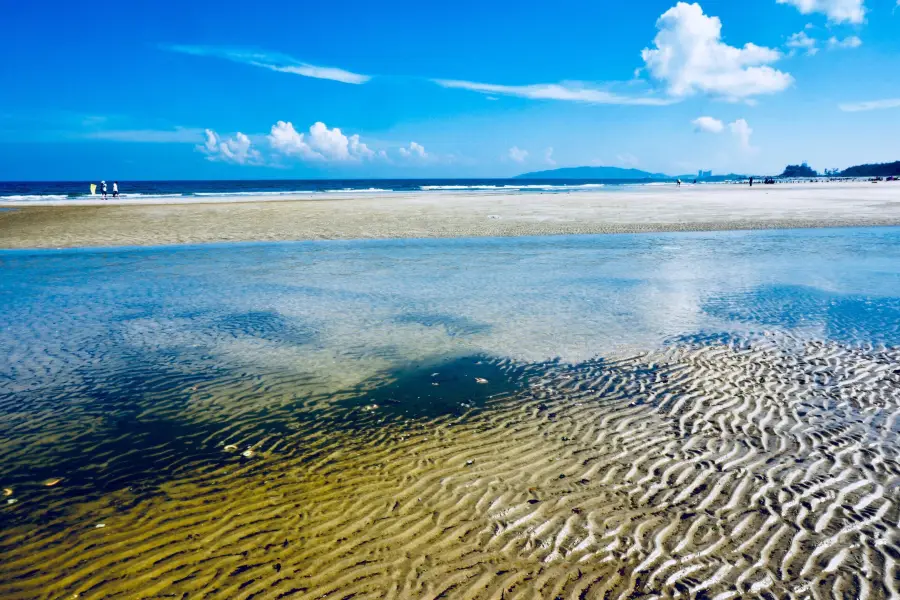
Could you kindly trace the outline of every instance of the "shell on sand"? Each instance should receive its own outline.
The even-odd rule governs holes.
[[[227,452],[233,452],[238,450],[238,446],[233,444],[229,444],[225,446],[224,446],[223,450]]]
[[[13,492],[14,491],[10,488],[4,488],[3,491],[3,496],[12,496]]]

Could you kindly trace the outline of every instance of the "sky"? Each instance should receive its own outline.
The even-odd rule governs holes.
[[[550,3],[536,0],[429,2],[168,1],[0,2],[0,180],[502,177],[565,166],[605,165],[676,174],[697,172],[776,174],[788,163],[807,162],[818,170],[900,158],[900,0],[704,0],[699,3],[647,0]]]

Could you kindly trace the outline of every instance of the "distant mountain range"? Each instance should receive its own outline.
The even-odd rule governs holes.
[[[586,166],[582,167],[568,167],[522,174],[515,177],[517,179],[611,179],[630,180],[653,179],[673,179],[669,176],[661,173],[652,173],[637,169],[601,166]]]

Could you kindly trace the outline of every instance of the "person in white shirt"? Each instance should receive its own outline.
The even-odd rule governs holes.
[[[113,198],[117,198],[119,194],[117,181],[113,183],[112,193],[113,191]]]
[[[105,181],[101,181],[101,191],[103,199],[106,200],[107,198],[107,185]]]

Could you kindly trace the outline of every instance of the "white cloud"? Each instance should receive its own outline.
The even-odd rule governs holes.
[[[816,12],[826,14],[829,20],[835,23],[847,22],[857,24],[862,23],[865,19],[866,10],[864,4],[864,0],[776,0],[780,4],[789,4],[794,6],[803,14],[808,14]]]
[[[673,100],[664,98],[623,96],[605,91],[583,86],[583,84],[573,83],[520,85],[516,86],[441,79],[431,80],[442,87],[447,88],[465,89],[485,94],[493,94],[528,98],[542,100],[555,100],[597,104],[641,105],[656,106],[672,104]]]
[[[656,24],[658,32],[654,40],[654,48],[646,48],[641,52],[646,68],[653,77],[666,84],[669,94],[675,97],[684,97],[700,92],[707,93],[733,100],[743,100],[755,95],[781,92],[793,83],[792,76],[768,66],[783,56],[779,51],[749,43],[740,48],[727,45],[721,41],[721,22],[719,18],[706,16],[699,4],[680,2],[660,17]]]
[[[253,148],[250,138],[239,131],[233,138],[222,138],[213,130],[205,129],[206,140],[204,144],[196,147],[206,155],[208,160],[245,165],[261,164],[261,156],[259,151]]]
[[[545,149],[544,156],[544,162],[549,165],[557,165],[556,161],[552,157],[554,151],[553,147],[549,147]]]
[[[428,157],[428,155],[423,146],[413,141],[410,143],[409,147],[401,147],[397,150],[403,157],[424,159]]]
[[[738,119],[728,125],[732,133],[738,140],[741,146],[741,148],[747,151],[754,150],[750,143],[750,138],[753,132],[752,128],[750,128],[746,120],[742,119]]]
[[[84,136],[89,138],[128,142],[153,143],[188,143],[195,144],[204,139],[205,129],[175,127],[171,130],[152,130],[148,129],[120,130],[102,130],[89,132]]]
[[[275,71],[300,75],[306,77],[336,81],[349,84],[362,84],[368,82],[372,77],[337,68],[312,65],[283,54],[252,50],[206,46],[176,45],[162,45],[163,49],[175,52],[197,56],[215,57]]]
[[[522,163],[526,160],[529,154],[527,150],[520,149],[516,146],[514,146],[509,149],[508,153],[508,157],[515,162]]]
[[[867,101],[854,103],[847,103],[839,105],[840,110],[847,112],[855,112],[875,110],[895,108],[900,108],[900,98],[896,98],[892,99],[887,99],[871,101]]]
[[[709,116],[702,116],[692,121],[696,131],[699,131],[718,134],[724,130],[724,124],[722,121]]]
[[[808,36],[805,31],[801,31],[790,36],[786,42],[786,46],[792,49],[792,54],[796,51],[804,51],[807,55],[812,56],[818,53],[817,40]]]
[[[828,47],[832,49],[848,49],[857,48],[862,45],[862,40],[856,36],[850,36],[840,40],[836,37],[829,38],[828,42]]]
[[[312,160],[332,162],[348,162],[374,158],[376,154],[365,143],[361,142],[358,135],[347,136],[343,134],[339,128],[329,129],[323,122],[316,122],[309,129],[308,133],[298,133],[291,122],[278,121],[271,129],[268,139],[273,149],[287,155],[295,155],[307,160]]]

